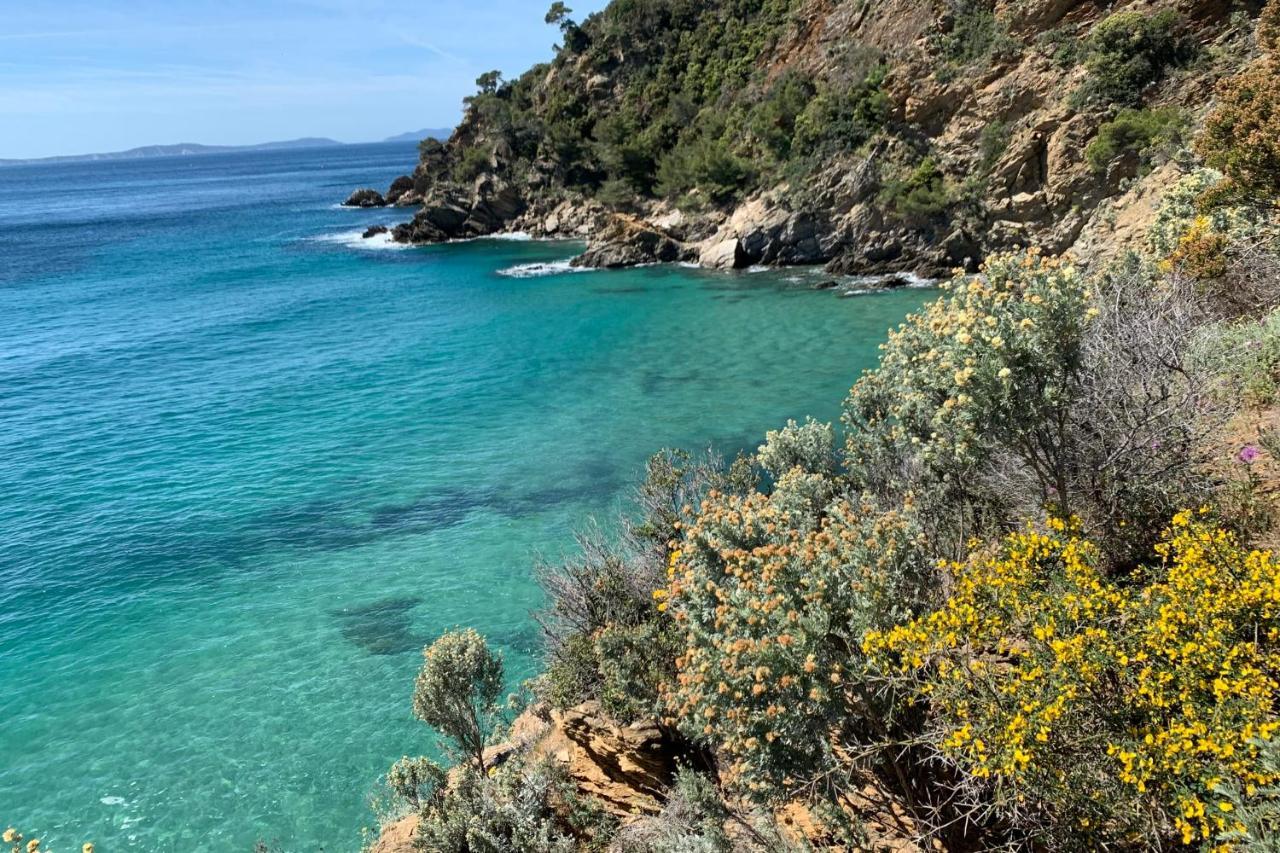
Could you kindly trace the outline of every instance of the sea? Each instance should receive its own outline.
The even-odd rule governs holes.
[[[349,210],[338,205],[355,186],[383,187],[415,164],[412,143],[0,168],[0,825],[16,827],[54,851],[182,851],[356,851],[374,826],[379,777],[401,755],[436,754],[436,735],[411,715],[411,695],[422,647],[451,626],[475,626],[504,654],[511,690],[539,671],[540,637],[531,615],[543,602],[533,567],[572,553],[575,530],[616,518],[652,453],[666,446],[735,455],[790,419],[837,419],[842,399],[892,327],[929,296],[917,288],[845,297],[852,284],[822,291],[817,270],[712,272],[674,266],[581,272],[567,266],[581,244],[506,237],[409,249],[360,235],[368,225],[408,219],[407,210]]]

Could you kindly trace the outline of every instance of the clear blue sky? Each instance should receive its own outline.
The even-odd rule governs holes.
[[[511,75],[550,57],[559,33],[542,21],[550,0],[429,0],[414,2],[371,0],[181,0],[133,2],[122,0],[0,0],[0,159],[120,150],[140,145],[173,143],[244,144],[307,136],[327,136],[343,141],[371,141],[418,128],[451,126],[459,119],[461,98],[473,91],[476,75],[493,67]],[[571,2],[578,20],[603,7],[606,1]]]

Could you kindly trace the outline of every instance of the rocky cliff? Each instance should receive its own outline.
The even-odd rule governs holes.
[[[620,0],[580,24],[558,14],[564,41],[554,60],[508,82],[485,74],[460,127],[447,142],[427,140],[413,177],[397,179],[387,203],[421,206],[412,220],[393,230],[398,241],[424,243],[518,229],[540,236],[587,238],[590,248],[579,262],[600,267],[679,259],[724,268],[763,264],[829,264],[833,272],[942,274],[958,266],[972,267],[994,250],[1033,244],[1060,253],[1086,237],[1096,250],[1117,218],[1115,203],[1170,160],[1204,117],[1216,80],[1239,69],[1254,50],[1249,33],[1260,4],[1225,0],[1175,0],[1105,3],[1085,0],[803,0]],[[377,203],[367,194],[352,203]]]

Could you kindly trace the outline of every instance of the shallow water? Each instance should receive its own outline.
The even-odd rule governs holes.
[[[0,816],[64,850],[92,838],[100,851],[248,850],[261,838],[288,850],[355,850],[376,778],[396,757],[432,750],[433,735],[411,717],[409,698],[422,644],[449,626],[474,624],[506,652],[512,686],[536,670],[534,556],[562,553],[587,517],[610,515],[651,452],[665,445],[738,451],[790,417],[830,417],[890,326],[926,297],[916,290],[849,298],[812,290],[807,273],[716,274],[663,266],[616,272],[566,272],[573,244],[492,240],[408,250],[358,240],[361,228],[405,214],[333,207],[355,185],[383,186],[413,163],[413,146],[377,146],[0,170],[0,573]]]

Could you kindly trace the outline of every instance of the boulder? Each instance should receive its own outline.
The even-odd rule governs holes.
[[[704,245],[699,255],[698,262],[700,266],[711,269],[739,269],[750,266],[750,260],[746,253],[740,240],[736,237]]]
[[[651,224],[632,215],[615,213],[594,235],[586,252],[573,259],[572,266],[591,268],[617,268],[635,266],[648,263],[667,263],[686,259],[693,254],[690,249]]]
[[[378,191],[371,188],[363,188],[353,191],[342,206],[366,208],[382,207],[386,205],[386,201],[382,195]]]
[[[390,229],[385,225],[372,225],[363,232],[362,237],[364,239],[369,239],[378,235],[388,233]]]
[[[747,266],[757,263],[784,265],[807,265],[825,262],[833,256],[836,244],[835,233],[829,222],[805,211],[791,211],[775,206],[763,199],[753,199],[740,206],[708,244],[716,246],[734,237],[738,239],[746,262],[740,265]]]
[[[415,185],[413,177],[406,175],[402,175],[393,180],[385,197],[385,203],[391,205],[397,205],[406,194],[414,191]]]

